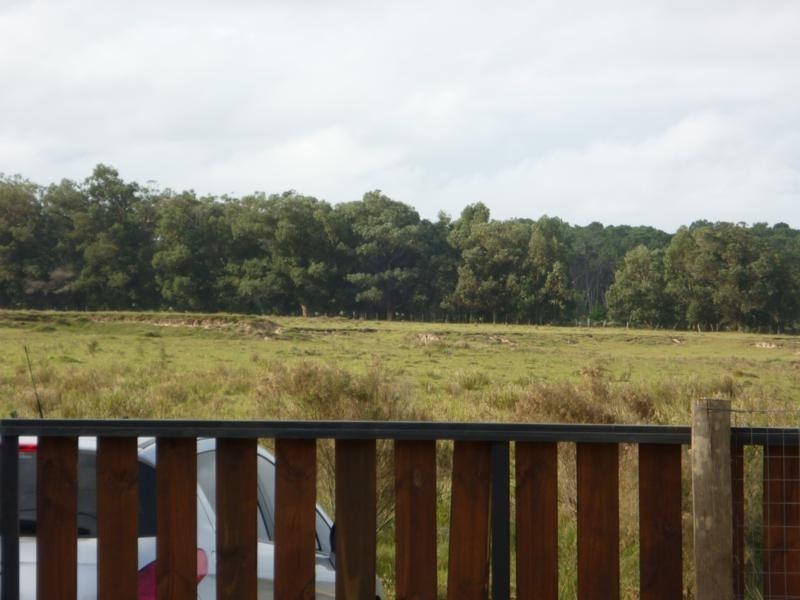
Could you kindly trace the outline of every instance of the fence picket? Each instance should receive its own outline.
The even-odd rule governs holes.
[[[98,597],[103,598],[114,598],[120,600],[136,600],[138,596],[138,463],[136,438],[100,437],[98,441],[96,471],[98,550]]]
[[[45,600],[57,598],[61,600],[74,600],[77,596],[77,507],[78,441],[76,437],[42,437],[38,439],[37,460],[37,598]]]
[[[436,441],[395,441],[395,491],[396,569],[395,574],[397,600],[426,599],[435,599],[437,594],[436,517]]]
[[[682,540],[681,445],[639,444],[639,515],[640,537],[640,600],[679,600],[683,597]]]
[[[279,600],[314,599],[315,589],[316,515],[316,440],[295,440],[277,439],[276,444],[276,486],[275,581],[275,599]]]
[[[257,594],[257,520],[257,439],[219,438],[216,443],[216,501],[217,597],[221,599],[242,600],[256,600]]]
[[[618,444],[578,443],[577,449],[578,557],[578,600],[614,600],[620,597],[619,520],[619,501]]]
[[[516,559],[517,563],[517,600],[556,600],[558,596],[558,500],[557,477],[557,443],[517,442],[515,446],[516,476],[517,546]]]
[[[451,600],[485,600],[488,596],[489,564],[489,515],[491,444],[487,442],[471,442],[455,441],[454,448],[452,478],[450,535],[447,597]]]
[[[197,600],[197,479],[196,440],[192,438],[157,438],[156,488],[157,492],[157,521],[156,562],[157,596],[159,600]]]
[[[375,598],[376,553],[376,440],[337,440],[335,448],[336,506],[336,600],[362,600]]]

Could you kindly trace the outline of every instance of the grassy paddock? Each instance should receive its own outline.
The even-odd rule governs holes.
[[[238,315],[199,315],[164,313],[81,313],[0,311],[0,409],[3,415],[37,416],[37,394],[46,417],[398,419],[537,422],[595,422],[688,424],[691,400],[704,396],[725,396],[738,408],[776,411],[759,416],[761,423],[781,418],[780,410],[795,410],[800,394],[800,339],[786,336],[613,329],[361,321],[340,319],[260,318]],[[622,579],[626,598],[638,597],[636,470],[635,448],[621,448]],[[560,540],[562,598],[574,598],[575,540],[574,450],[565,443],[560,452],[561,535]],[[380,459],[381,487],[379,568],[390,589],[392,567],[391,454],[384,445]],[[450,444],[440,443],[441,584],[445,583]],[[321,444],[320,500],[332,506],[332,446]],[[750,538],[757,549],[759,515],[749,510]],[[750,453],[747,470],[756,477],[760,458]],[[749,505],[756,508],[759,490],[748,491]],[[687,518],[687,560],[692,556]],[[687,569],[687,596],[692,594]],[[684,509],[690,514],[688,494]]]

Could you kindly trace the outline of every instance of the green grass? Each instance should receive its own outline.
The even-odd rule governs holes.
[[[257,390],[266,374],[277,365],[289,369],[311,364],[332,366],[352,374],[364,374],[378,362],[425,418],[472,420],[602,420],[686,422],[689,400],[700,395],[724,395],[749,406],[791,403],[800,396],[800,340],[785,336],[608,329],[580,329],[501,325],[455,325],[351,321],[339,319],[275,318],[280,332],[267,336],[243,328],[254,319],[237,315],[212,316],[139,313],[96,313],[0,312],[0,389],[4,414],[33,415],[32,390],[23,347],[28,346],[41,394],[47,399],[48,416],[127,416],[143,415],[192,417],[277,416],[256,402]]]
[[[342,319],[262,318],[239,315],[196,315],[165,313],[82,313],[0,311],[0,415],[37,416],[37,394],[46,417],[393,419],[537,422],[596,422],[688,424],[692,399],[708,396],[730,397],[736,409],[769,409],[759,420],[777,425],[781,410],[796,410],[800,396],[800,339],[788,336],[585,328],[356,321]],[[625,448],[621,454],[621,574],[625,598],[638,595],[638,536],[635,451]],[[562,443],[559,465],[561,592],[563,598],[574,597],[575,541],[574,451]],[[391,515],[391,453],[385,446],[379,457],[381,471],[379,569],[390,590],[393,559]],[[451,446],[443,442],[440,446],[440,584],[446,583],[447,537]],[[332,505],[332,447],[320,444],[320,501]],[[758,539],[758,517],[753,513],[748,536]],[[685,531],[687,557],[691,552],[691,531]],[[757,471],[759,458],[751,457],[747,469]],[[755,425],[752,414],[738,420]],[[687,595],[691,597],[691,579],[687,571]],[[32,362],[28,369],[26,346]],[[692,509],[686,498],[685,513]]]

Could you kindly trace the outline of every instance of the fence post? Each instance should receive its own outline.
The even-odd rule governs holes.
[[[692,411],[692,478],[696,599],[701,600],[733,600],[732,492],[731,479],[730,412],[731,406],[729,401],[716,399],[695,400]]]

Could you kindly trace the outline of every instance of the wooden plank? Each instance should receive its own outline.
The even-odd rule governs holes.
[[[315,594],[316,510],[316,440],[295,440],[277,439],[276,444],[276,466],[275,553],[275,599],[280,600],[313,599]]]
[[[157,438],[156,488],[157,492],[157,563],[156,568],[158,600],[196,600],[197,590],[197,478],[196,440],[192,438]]]
[[[437,535],[436,512],[436,441],[399,441],[395,441],[395,536],[396,596],[398,600],[425,599],[435,599],[437,594],[437,564],[436,543]]]
[[[516,554],[517,600],[558,600],[558,520],[557,443],[545,443],[516,442],[515,447],[516,477],[516,529],[517,549]]]
[[[448,574],[448,599],[453,600],[485,600],[488,596],[489,564],[489,512],[491,445],[485,442],[473,442],[455,441],[454,447],[451,500],[451,513]]]
[[[138,595],[138,462],[136,438],[123,438],[101,437],[98,441],[96,472],[98,547],[98,597],[103,598],[113,598],[121,600],[136,600]]]
[[[670,600],[682,598],[683,579],[682,560],[682,503],[681,445],[639,444],[639,516],[640,538],[640,600]]]
[[[617,444],[579,443],[577,447],[577,494],[578,596],[579,600],[617,600],[620,595],[619,572],[619,497],[618,448]]]
[[[37,460],[37,598],[44,599],[74,600],[77,596],[77,510],[78,440],[74,437],[39,437],[38,441]]]
[[[745,544],[744,533],[744,448],[741,444],[731,447],[731,468],[733,531],[733,551],[734,597],[738,600],[743,600],[745,592],[744,580],[745,568],[745,561],[744,548]]]
[[[223,599],[257,600],[257,439],[231,439],[219,438],[216,443],[216,493],[217,597]]]
[[[764,479],[763,508],[764,530],[764,599],[800,598],[800,457],[798,447],[768,446],[764,450]]]
[[[376,440],[337,440],[335,450],[336,485],[335,489],[336,505],[336,600],[361,600],[375,598],[376,520]]]
[[[715,399],[694,401],[692,411],[692,481],[694,532],[695,592],[697,600],[728,600],[733,598],[733,554],[731,464],[730,443],[730,401]]]

